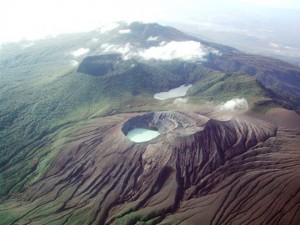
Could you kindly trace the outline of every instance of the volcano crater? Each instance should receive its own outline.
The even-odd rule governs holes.
[[[168,111],[163,111],[159,112],[152,112],[130,118],[130,119],[124,122],[121,128],[123,134],[131,139],[131,133],[140,131],[141,132],[153,132],[153,138],[150,138],[150,140],[158,136],[162,136],[166,135],[173,136],[186,136],[191,135],[203,129],[205,124],[208,120],[210,119],[204,116],[193,114],[194,115],[189,115],[185,113]]]

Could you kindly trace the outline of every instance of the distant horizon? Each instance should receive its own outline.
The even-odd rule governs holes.
[[[165,25],[180,23],[186,24],[208,23],[216,22],[221,24],[224,22],[233,20],[237,22],[245,20],[250,24],[256,22],[256,26],[260,25],[257,21],[257,15],[266,16],[261,20],[272,20],[272,17],[278,17],[281,12],[285,14],[284,19],[281,23],[289,22],[291,20],[297,23],[295,16],[296,13],[291,13],[290,18],[288,11],[293,12],[300,12],[300,3],[295,0],[289,0],[285,1],[279,0],[265,0],[261,1],[255,0],[225,0],[221,3],[217,1],[212,1],[208,2],[201,0],[194,0],[187,2],[176,0],[173,1],[169,0],[162,1],[156,0],[149,2],[143,2],[134,0],[130,0],[125,2],[113,0],[108,3],[91,0],[74,2],[69,0],[55,1],[48,0],[44,1],[30,0],[26,1],[16,0],[5,0],[0,3],[0,25],[2,29],[0,39],[0,43],[14,42],[26,39],[31,40],[67,33],[74,33],[93,30],[106,23],[118,21],[129,21],[156,22]]]

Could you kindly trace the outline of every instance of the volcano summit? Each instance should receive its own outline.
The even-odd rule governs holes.
[[[232,224],[263,223],[268,220],[273,224],[297,224],[298,216],[299,182],[293,178],[298,176],[297,166],[300,160],[297,156],[297,147],[300,142],[291,131],[299,131],[300,117],[294,113],[284,110],[273,110],[265,119],[242,113],[227,121],[219,121],[215,113],[213,119],[198,113],[170,112],[155,112],[143,114],[123,114],[95,119],[68,134],[73,139],[62,146],[51,167],[43,177],[26,188],[23,193],[5,203],[7,208],[23,207],[27,209],[27,214],[13,222],[17,224],[23,223],[42,224],[48,220],[66,221],[91,224],[131,224],[140,221],[151,224],[179,223]],[[148,142],[134,143],[124,135],[133,127],[143,127],[158,130],[162,135]],[[297,125],[287,125],[286,118],[292,118]],[[24,202],[22,206],[15,205],[17,200]],[[50,202],[53,207],[48,208]],[[295,156],[289,159],[289,155]]]
[[[6,54],[0,55],[0,69],[9,77],[1,74],[0,95],[0,224],[82,224],[159,225],[181,224],[206,225],[249,224],[300,225],[300,115],[300,68],[285,62],[261,56],[245,54],[233,48],[197,39],[173,28],[155,24],[133,23],[129,24],[121,22],[112,27],[74,35],[64,35],[54,38],[41,40],[21,52],[18,43],[1,47]],[[179,87],[185,88],[180,94],[157,99],[157,94],[168,93]]]

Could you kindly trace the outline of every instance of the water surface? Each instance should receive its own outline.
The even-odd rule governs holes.
[[[160,133],[156,131],[148,129],[140,128],[134,128],[128,132],[126,136],[132,141],[137,143],[149,141],[160,135]]]
[[[186,95],[188,89],[192,87],[192,85],[180,85],[182,86],[172,89],[168,90],[170,91],[157,93],[154,96],[155,99],[162,100],[170,99],[171,98],[182,97]]]

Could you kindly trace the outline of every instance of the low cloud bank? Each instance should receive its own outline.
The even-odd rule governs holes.
[[[122,45],[114,45],[107,43],[100,45],[104,52],[115,52],[123,54],[124,59],[128,59],[134,57],[139,57],[147,60],[151,59],[164,60],[180,59],[185,60],[205,60],[205,56],[210,53],[216,54],[220,53],[217,50],[205,47],[201,45],[201,43],[194,41],[184,41],[182,42],[172,41],[168,43],[163,42],[158,46],[147,48],[149,49],[136,49],[129,43]]]
[[[248,103],[246,99],[244,98],[235,98],[228,101],[217,106],[218,111],[219,110],[226,111],[245,110],[249,109],[248,108]]]
[[[76,50],[72,52],[71,51],[71,55],[75,57],[78,57],[82,55],[86,54],[91,50],[87,48],[80,48]]]
[[[105,43],[101,45],[101,49],[102,48],[104,52],[114,52],[122,54],[124,59],[126,60],[132,57],[135,53],[134,53],[132,45],[129,43],[124,44],[126,45],[116,45]]]
[[[168,43],[165,43],[167,44],[161,46],[153,47],[146,49],[140,53],[140,56],[146,59],[157,59],[166,60],[179,59],[188,60],[197,59],[201,60],[206,56],[207,52],[199,42],[192,41],[188,41],[180,42],[172,41]]]

